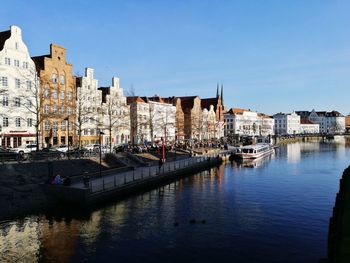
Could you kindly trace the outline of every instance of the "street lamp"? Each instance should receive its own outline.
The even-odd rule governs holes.
[[[69,152],[69,114],[64,120],[68,121],[67,122],[67,146],[68,144],[67,152],[67,156],[68,160],[70,159]]]
[[[101,139],[101,135],[104,135],[104,133],[100,131],[99,134],[99,145],[100,143],[99,148],[100,148],[99,151],[100,149],[99,155],[100,159],[99,157],[100,161],[100,169],[99,173],[101,178],[102,174],[102,151],[101,147],[102,149]]]

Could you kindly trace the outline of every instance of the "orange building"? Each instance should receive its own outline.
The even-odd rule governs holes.
[[[66,50],[64,47],[54,44],[50,44],[50,54],[41,56],[33,57],[40,81],[41,118],[40,129],[41,133],[41,146],[45,146],[65,144],[72,144],[76,141],[75,128],[76,88],[75,80],[72,74],[72,64],[66,63]]]

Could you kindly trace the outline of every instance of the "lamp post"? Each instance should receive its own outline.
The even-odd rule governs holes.
[[[101,147],[102,149],[101,140],[101,135],[104,135],[104,133],[100,131],[99,134],[99,144],[100,144],[99,146],[100,150],[99,155],[100,159],[99,157],[100,165],[99,173],[101,178],[102,176],[102,151]],[[104,183],[103,181],[103,185],[104,187]]]
[[[67,122],[67,147],[68,145],[67,152],[67,156],[68,160],[70,159],[69,152],[69,114],[64,120],[68,121]]]

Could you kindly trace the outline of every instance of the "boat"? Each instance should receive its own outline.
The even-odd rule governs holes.
[[[246,146],[241,147],[237,148],[236,152],[234,153],[234,157],[241,159],[254,159],[258,158],[274,153],[274,148],[272,145],[264,143],[258,143],[258,144]]]

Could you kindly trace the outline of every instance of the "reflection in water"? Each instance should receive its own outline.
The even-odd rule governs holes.
[[[37,262],[39,253],[40,244],[38,235],[39,231],[39,227],[37,221],[37,217],[27,218],[22,221],[16,221],[11,223],[5,227],[0,229],[0,262]]]
[[[236,163],[237,167],[242,168],[242,167],[251,168],[257,168],[263,165],[267,162],[273,159],[274,159],[275,155],[274,153],[269,155],[254,159],[247,159],[235,160],[234,163]]]
[[[251,161],[224,165],[135,196],[94,208],[93,211],[55,211],[54,215],[33,216],[20,221],[5,223],[0,227],[0,262],[117,262],[141,261],[145,263],[158,261],[171,262],[178,262],[184,259],[193,262],[248,262],[277,263],[312,262],[323,257],[326,250],[326,239],[328,220],[338,186],[338,180],[350,157],[350,150],[344,144],[318,143],[287,144],[276,150],[276,154]],[[188,222],[192,219],[198,220],[194,225]],[[203,219],[207,220],[205,224],[199,223]]]

